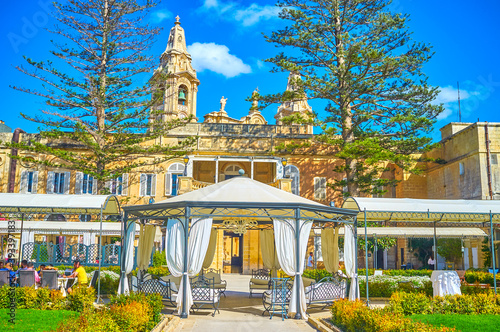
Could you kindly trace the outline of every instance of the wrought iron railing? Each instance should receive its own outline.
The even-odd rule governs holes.
[[[99,266],[99,244],[86,245],[82,244],[74,244],[70,245],[65,243],[55,244],[48,242],[29,242],[23,245],[22,255],[22,259],[33,262],[36,267],[42,264],[46,265],[51,264],[55,266],[60,265],[71,265],[75,259],[79,259],[82,265],[87,266]],[[120,265],[121,255],[122,250],[121,246],[113,244],[102,245],[101,266],[107,266]],[[137,247],[135,247],[134,256],[134,270],[136,266]],[[153,256],[154,250],[151,255]]]

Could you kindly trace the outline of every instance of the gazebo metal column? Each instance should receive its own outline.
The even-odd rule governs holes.
[[[296,289],[296,294],[297,298],[295,319],[302,319],[301,312],[300,294],[301,294],[299,285],[301,274],[299,273],[301,264],[300,249],[300,208],[295,209],[295,240],[296,266],[295,283],[297,284]]]
[[[186,207],[185,211],[184,224],[184,251],[183,274],[182,278],[183,286],[183,294],[182,311],[180,317],[183,318],[188,318],[187,307],[187,289],[189,280],[188,279],[188,247],[189,229],[190,207]]]
[[[120,261],[120,277],[123,281],[121,284],[121,288],[120,293],[123,294],[124,292],[124,284],[126,279],[125,270],[125,265],[126,253],[128,252],[127,243],[127,234],[128,226],[127,228],[128,220],[128,213],[126,210],[123,215],[122,222],[122,227],[123,231],[121,240],[122,248],[122,253]]]
[[[496,274],[496,268],[494,239],[493,219],[493,215],[491,211],[491,209],[489,214],[490,220],[490,231],[491,247],[492,257],[491,255],[492,261],[493,274],[494,284],[494,291],[496,295],[497,293]]]
[[[366,304],[368,307],[370,303],[369,300],[369,275],[368,256],[368,243],[367,226],[367,222],[366,207],[364,210],[364,219],[365,239],[365,260],[366,280],[366,298],[367,302]],[[356,249],[357,251],[357,246]]]

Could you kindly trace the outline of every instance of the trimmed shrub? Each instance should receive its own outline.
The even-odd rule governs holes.
[[[147,303],[140,302],[134,301],[129,302],[129,303],[121,305],[115,304],[110,307],[110,314],[113,319],[123,331],[149,331],[148,326],[149,326],[150,318],[152,315],[152,310]]]
[[[339,300],[334,302],[331,309],[332,315],[332,323],[345,331],[351,331],[355,332],[362,331],[393,332],[420,331],[436,332],[441,331],[454,331],[454,329],[443,327],[436,327],[413,321],[404,317],[400,314],[389,313],[379,309],[369,309],[364,302],[358,301]]]
[[[448,295],[444,297],[428,297],[423,294],[415,293],[396,292],[391,297],[390,302],[386,309],[391,312],[404,315],[437,313],[435,314],[500,314],[500,298],[492,293],[485,294],[463,295]]]
[[[123,306],[135,302],[141,303],[147,305],[151,310],[148,324],[148,328],[151,329],[160,321],[161,315],[161,311],[163,308],[162,297],[158,294],[152,294],[146,295],[142,293],[132,293],[129,295],[121,295],[114,297],[110,297],[110,306]]]
[[[37,291],[34,286],[32,287],[20,287],[16,288],[16,290],[17,308],[22,309],[37,309]]]
[[[90,287],[82,286],[76,286],[72,288],[73,292],[67,295],[67,299],[69,303],[68,306],[69,310],[81,312],[86,311],[93,307],[94,298],[95,296],[95,292],[94,288]]]
[[[432,313],[431,299],[424,294],[418,293],[395,292],[391,297],[389,306],[391,312],[403,315],[422,314]]]
[[[83,313],[77,318],[69,319],[64,321],[60,323],[57,329],[57,332],[93,332],[97,331],[102,332],[119,332],[123,331],[115,321],[114,321],[112,316],[108,310],[101,310],[97,311],[88,311]]]

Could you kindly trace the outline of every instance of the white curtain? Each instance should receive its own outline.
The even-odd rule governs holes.
[[[125,241],[126,241],[124,250],[121,255],[125,255],[124,271],[125,271],[125,280],[120,275],[120,280],[118,288],[118,293],[122,295],[122,284],[123,282],[124,289],[123,294],[129,294],[129,285],[127,281],[126,276],[131,273],[133,269],[134,259],[134,245],[136,224],[134,220],[128,222],[126,237]],[[122,246],[123,249],[123,243]]]
[[[356,244],[352,225],[347,225],[347,223],[344,227],[344,259],[346,271],[347,276],[351,279],[349,294],[349,300],[354,300],[359,299],[359,287],[358,278],[355,261],[356,259]]]
[[[274,230],[262,230],[260,234],[261,245],[260,247],[262,256],[262,260],[265,267],[271,270],[272,276],[275,277],[277,276],[277,270],[281,269],[279,262],[276,249],[274,235]]]
[[[187,256],[187,273],[184,275],[184,245],[185,245],[183,224],[179,221],[175,220],[169,220],[166,229],[166,258],[169,271],[175,277],[182,277],[176,300],[178,310],[178,314],[182,314],[183,295],[186,291],[186,310],[188,315],[190,309],[193,304],[192,294],[189,280],[189,276],[194,276],[200,272],[208,247],[210,238],[212,223],[212,218],[205,219],[193,219],[189,234]],[[187,287],[184,291],[184,280],[187,280]]]
[[[83,244],[88,246],[92,244],[95,244],[95,233],[83,233]]]
[[[154,240],[156,232],[156,226],[152,225],[142,225],[141,223],[140,230],[138,248],[138,252],[137,265],[139,270],[146,270],[149,266],[152,251],[154,243]]]
[[[273,219],[276,249],[280,265],[286,274],[290,276],[295,276],[292,291],[288,312],[290,316],[297,311],[297,288],[300,288],[300,313],[303,319],[306,319],[306,311],[307,307],[304,287],[302,278],[305,262],[305,257],[310,231],[312,226],[312,222],[303,220],[299,220],[299,230],[296,230],[296,221],[293,219]],[[295,231],[300,231],[299,242],[299,266],[297,270],[296,243]]]
[[[218,233],[217,229],[212,229],[211,231],[209,243],[208,247],[203,263],[203,268],[206,269],[210,267],[213,261],[214,256],[215,254],[217,242],[217,237]]]
[[[325,265],[325,269],[330,273],[334,273],[338,272],[339,261],[338,238],[339,231],[339,227],[335,227],[335,229],[331,228],[325,228],[321,230],[321,248],[323,257],[323,261]]]

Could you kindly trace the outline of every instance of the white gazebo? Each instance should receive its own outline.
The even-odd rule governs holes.
[[[327,206],[242,176],[240,176],[153,204],[128,206],[124,207],[125,238],[122,242],[126,247],[123,251],[121,270],[121,285],[120,292],[126,292],[126,275],[131,272],[130,244],[129,233],[135,224],[134,219],[139,219],[146,235],[139,244],[138,265],[144,264],[141,257],[148,257],[151,248],[147,237],[149,224],[160,225],[166,228],[166,248],[169,271],[175,276],[183,278],[178,294],[177,304],[180,316],[184,318],[188,316],[191,295],[188,277],[199,273],[207,250],[212,224],[224,228],[274,228],[276,252],[282,269],[290,276],[295,276],[289,310],[298,319],[303,318],[305,311],[305,300],[304,289],[301,279],[304,267],[304,260],[310,231],[313,226],[319,228],[329,227],[342,223],[349,226],[352,242],[352,247],[350,260],[353,280],[357,285],[355,247],[356,231],[355,227],[357,212],[350,210]]]

